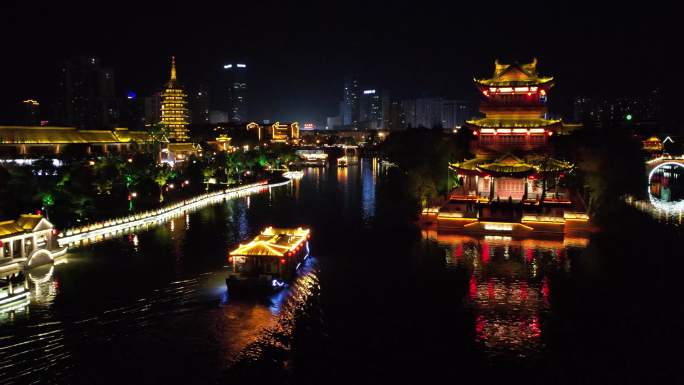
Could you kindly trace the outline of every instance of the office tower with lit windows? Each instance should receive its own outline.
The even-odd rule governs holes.
[[[349,76],[345,79],[344,86],[343,101],[341,107],[342,124],[352,129],[358,129],[358,124],[360,119],[359,86],[358,80],[356,76]]]
[[[227,107],[228,115],[229,120],[233,122],[243,122],[248,120],[248,111],[247,94],[248,88],[247,69],[247,65],[243,63],[228,63],[223,66],[224,72],[224,76],[223,89],[219,91],[227,96],[227,106],[220,106],[219,109],[221,110]],[[218,97],[219,100],[225,98]]]
[[[442,104],[442,127],[445,129],[461,128],[470,117],[471,110],[469,102],[457,100],[444,100]]]
[[[72,126],[87,129],[107,129],[112,128],[118,123],[119,115],[118,101],[115,95],[114,72],[111,68],[102,68],[99,58],[93,57],[78,56],[68,60],[59,68],[59,75],[60,97],[57,104],[57,124]]]
[[[191,123],[196,124],[208,124],[210,121],[210,92],[208,88],[205,84],[201,84],[193,90],[190,95],[190,103]]]
[[[363,126],[369,129],[381,129],[383,125],[383,118],[382,101],[380,92],[375,89],[364,89],[360,96],[360,117],[359,121],[364,123]]]
[[[169,140],[177,142],[185,142],[189,139],[188,120],[187,97],[181,86],[178,83],[176,74],[175,57],[172,57],[171,70],[170,78],[161,94],[161,125],[166,128]]]
[[[40,104],[37,100],[31,99],[21,101],[24,107],[24,112],[22,122],[26,125],[34,126],[40,124],[39,113],[39,108]]]
[[[385,116],[385,121],[383,125],[383,129],[393,131],[402,130],[406,129],[406,120],[403,108],[401,102],[396,100],[391,100],[387,103],[387,107],[383,109],[383,113]]]
[[[406,100],[402,101],[402,108],[405,114],[406,124],[408,127],[419,128],[441,128],[443,123],[442,120],[442,116],[443,100],[440,98],[420,98],[416,99]]]

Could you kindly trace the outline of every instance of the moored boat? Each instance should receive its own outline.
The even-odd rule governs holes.
[[[30,295],[28,285],[25,274],[21,269],[10,264],[0,264],[0,311],[5,311],[28,305]]]
[[[229,294],[236,294],[255,295],[272,293],[285,287],[293,278],[296,271],[309,253],[308,241],[310,237],[310,230],[301,228],[281,228],[267,227],[249,243],[240,245],[229,253],[229,274],[226,280]]]

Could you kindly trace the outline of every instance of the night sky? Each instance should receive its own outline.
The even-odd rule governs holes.
[[[536,55],[541,74],[556,76],[557,85],[550,98],[560,111],[574,95],[637,95],[665,85],[679,71],[672,47],[682,48],[681,33],[673,6],[660,6],[654,2],[639,2],[637,7],[621,1],[618,8],[570,1],[561,5],[515,1],[497,3],[489,1],[465,5],[460,2],[388,2],[380,4],[344,2],[320,2],[304,5],[247,1],[204,2],[200,1],[164,2],[162,7],[141,0],[100,2],[4,2],[0,6],[0,33],[3,53],[1,63],[3,83],[0,92],[0,121],[8,121],[23,98],[37,98],[45,105],[53,101],[57,90],[57,70],[59,63],[76,54],[99,56],[104,66],[114,68],[117,88],[121,96],[129,89],[144,97],[159,89],[168,78],[169,56],[177,56],[179,78],[185,86],[212,79],[224,63],[237,60],[249,63],[250,118],[306,121],[336,115],[344,76],[352,71],[359,74],[363,86],[390,90],[395,97],[439,96],[458,98],[473,98],[472,76],[490,76],[494,59],[527,61]]]

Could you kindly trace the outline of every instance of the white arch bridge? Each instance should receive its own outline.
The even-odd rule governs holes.
[[[684,175],[684,155],[675,157],[672,156],[655,158],[646,162],[646,171],[648,176],[647,195],[651,204],[658,209],[659,209],[669,212],[684,211],[684,200],[674,201],[675,202],[664,201],[659,198],[654,196],[651,190],[651,182],[654,175],[660,170],[670,170],[673,166],[682,168]]]

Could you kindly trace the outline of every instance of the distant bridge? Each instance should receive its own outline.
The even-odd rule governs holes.
[[[668,165],[676,165],[684,167],[684,154],[679,156],[663,156],[646,161],[646,171],[649,176],[649,180],[655,170],[663,166]]]
[[[651,191],[651,181],[655,173],[660,169],[670,166],[678,166],[684,168],[684,155],[678,156],[663,156],[646,161],[646,172],[648,176],[647,195],[651,204],[658,209],[668,212],[681,212],[684,208],[684,201],[666,202],[654,197]]]

